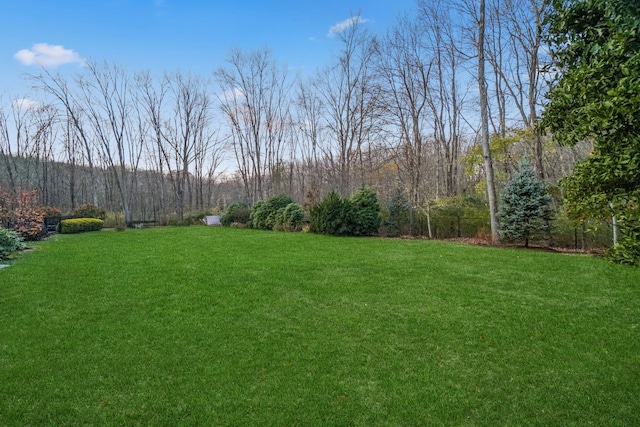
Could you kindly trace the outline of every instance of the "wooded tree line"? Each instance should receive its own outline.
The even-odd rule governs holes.
[[[590,148],[588,142],[562,148],[535,127],[547,89],[549,54],[543,39],[543,21],[550,10],[548,0],[418,0],[414,11],[401,16],[382,34],[373,34],[361,15],[352,15],[349,26],[335,36],[335,55],[327,65],[307,76],[295,75],[268,49],[230,51],[225,62],[208,76],[178,71],[157,75],[145,70],[131,71],[117,64],[89,60],[78,72],[68,74],[45,68],[29,76],[34,94],[4,105],[0,117],[0,186],[15,192],[37,189],[42,203],[68,210],[86,202],[123,214],[125,220],[162,219],[174,212],[180,222],[189,211],[224,207],[235,200],[252,204],[281,192],[308,206],[333,190],[346,197],[362,186],[373,188],[383,203],[401,190],[410,203],[412,215],[439,198],[488,194],[490,202],[513,175],[521,157],[530,157],[539,177],[552,184],[572,171],[574,164],[586,156]]]

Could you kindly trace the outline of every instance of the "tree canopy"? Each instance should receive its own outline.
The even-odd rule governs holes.
[[[640,217],[638,206],[640,199],[640,0],[555,0],[546,22],[548,39],[557,75],[548,94],[548,104],[543,114],[542,123],[561,144],[572,145],[585,140],[593,142],[593,150],[587,159],[577,164],[571,176],[563,181],[569,211],[576,219],[617,217],[623,237],[614,251],[616,258],[623,254],[621,261],[638,264],[640,257]]]

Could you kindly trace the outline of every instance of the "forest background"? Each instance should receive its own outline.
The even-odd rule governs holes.
[[[42,63],[38,71],[25,76],[33,91],[28,97],[3,100],[0,117],[0,186],[8,195],[35,194],[40,204],[64,213],[89,203],[109,211],[112,224],[145,221],[182,224],[206,213],[221,213],[229,204],[240,201],[250,205],[277,194],[285,194],[309,208],[333,189],[346,198],[361,186],[373,189],[384,207],[401,198],[411,212],[404,233],[437,237],[485,237],[491,232],[482,136],[488,136],[497,192],[515,175],[520,159],[531,158],[538,178],[548,183],[562,222],[560,179],[570,174],[575,164],[587,157],[592,147],[587,140],[565,148],[535,128],[551,82],[557,74],[543,38],[543,22],[551,7],[545,0],[489,0],[483,14],[478,2],[468,0],[418,1],[410,12],[400,15],[386,29],[374,33],[360,14],[353,14],[332,33],[335,48],[332,60],[312,74],[294,73],[268,49],[230,49],[224,61],[208,75],[182,70],[158,72],[130,69],[115,62],[81,59],[82,66],[70,74]],[[586,225],[567,220],[563,245],[585,246]],[[481,128],[481,87],[485,87],[488,133]],[[479,78],[480,47],[487,73]]]

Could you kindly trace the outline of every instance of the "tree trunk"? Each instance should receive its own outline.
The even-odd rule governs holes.
[[[480,16],[478,24],[478,38],[477,42],[478,58],[478,80],[480,96],[481,124],[481,140],[482,144],[488,197],[491,223],[491,239],[493,244],[499,244],[497,206],[497,201],[494,178],[493,164],[491,156],[490,147],[488,107],[487,84],[485,74],[485,53],[484,49],[485,33],[485,13],[486,9],[485,0],[480,0]]]

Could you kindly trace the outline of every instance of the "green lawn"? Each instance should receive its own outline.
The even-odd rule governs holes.
[[[376,426],[465,425],[640,426],[640,269],[613,265],[591,257],[509,249],[475,247],[442,242],[330,237],[309,234],[199,227],[56,235],[0,272],[0,425],[101,425]]]

